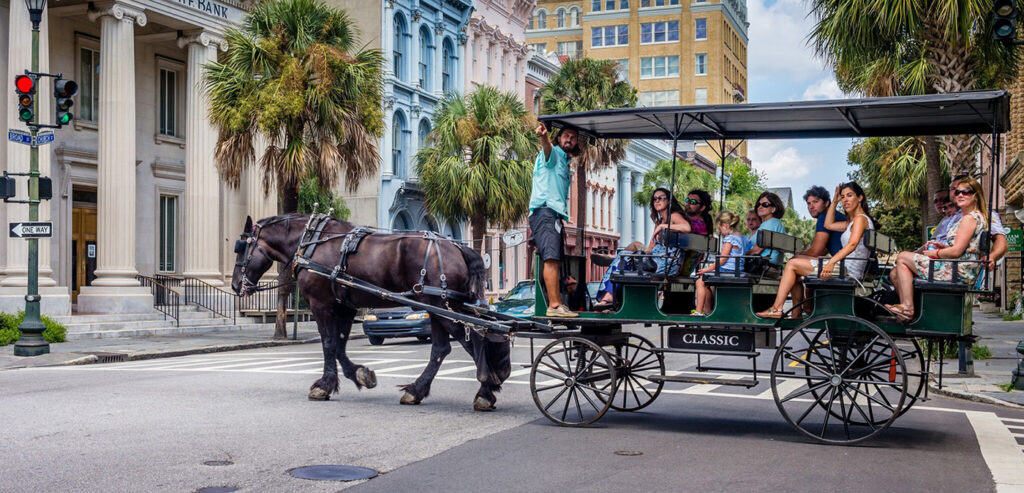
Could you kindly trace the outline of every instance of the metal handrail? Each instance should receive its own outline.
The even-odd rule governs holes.
[[[199,279],[190,277],[183,277],[180,284],[184,289],[184,301],[186,305],[191,304],[204,308],[222,317],[231,319],[233,325],[236,321],[238,297],[234,294],[219,288]]]
[[[180,326],[180,312],[181,298],[179,294],[165,284],[154,278],[137,274],[136,278],[143,287],[149,287],[154,297],[153,304],[154,308],[164,314],[164,320],[170,317],[174,320],[175,326]]]

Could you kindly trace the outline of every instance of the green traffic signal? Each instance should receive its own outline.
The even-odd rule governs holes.
[[[59,124],[64,125],[65,125],[69,123],[73,120],[73,115],[65,112],[66,113],[62,113],[58,114],[58,120]]]
[[[21,108],[19,111],[19,119],[25,122],[30,122],[34,116],[33,111],[29,108]]]
[[[74,104],[73,96],[77,94],[78,90],[78,84],[72,80],[57,78],[54,82],[54,96],[56,100],[55,111],[56,109],[56,121],[59,127],[70,123],[74,117],[69,111]]]

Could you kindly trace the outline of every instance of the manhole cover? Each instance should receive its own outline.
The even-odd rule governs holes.
[[[379,474],[376,470],[364,467],[343,465],[317,465],[294,468],[288,471],[290,475],[297,478],[315,480],[342,481],[350,481],[374,478]]]
[[[228,466],[233,465],[233,461],[223,460],[209,460],[202,463],[207,466]]]
[[[230,493],[238,491],[238,487],[222,486],[218,486],[214,487],[206,487],[196,490],[196,493]]]
[[[638,451],[626,450],[621,450],[613,452],[615,455],[624,456],[638,456],[643,455],[643,452]]]

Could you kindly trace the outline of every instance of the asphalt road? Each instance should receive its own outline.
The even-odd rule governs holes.
[[[530,395],[524,363],[529,361],[528,343],[520,338],[513,354],[514,371],[499,397],[497,412],[477,414],[470,409],[477,386],[469,356],[458,347],[446,361],[430,395],[420,406],[400,406],[397,385],[413,380],[428,357],[428,344],[391,342],[379,348],[354,340],[350,357],[376,370],[380,386],[359,392],[345,380],[340,393],[327,402],[308,402],[306,392],[321,370],[319,346],[308,345],[115,364],[0,371],[0,453],[4,459],[0,491],[194,491],[210,487],[232,487],[244,491],[333,491],[354,487],[354,491],[575,491],[694,491],[863,491],[1024,491],[1024,411],[936,397],[919,404],[880,437],[854,447],[815,444],[788,426],[779,414],[766,383],[752,389],[671,383],[653,405],[636,413],[611,412],[590,428],[559,428],[541,416]],[[383,474],[372,480],[342,483],[296,479],[286,473],[291,468],[319,464],[346,464],[375,468]],[[668,369],[692,370],[693,357],[672,354]],[[225,461],[230,465],[204,465],[208,461]]]

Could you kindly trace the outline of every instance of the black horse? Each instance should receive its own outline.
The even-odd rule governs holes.
[[[421,268],[426,270],[424,286],[438,286],[442,274],[437,255],[439,250],[448,288],[482,300],[486,272],[481,255],[469,248],[454,241],[438,240],[426,266],[424,262],[430,241],[422,234],[386,234],[374,233],[363,238],[356,252],[348,255],[346,272],[356,278],[392,292],[407,292],[420,281]],[[322,341],[324,360],[323,376],[312,384],[308,397],[312,400],[327,400],[339,387],[336,361],[340,363],[344,376],[353,381],[358,389],[376,387],[376,377],[372,370],[361,365],[356,365],[346,356],[345,349],[357,308],[396,306],[370,294],[336,285],[333,291],[329,279],[305,269],[298,269],[295,278],[315,318]],[[451,351],[449,335],[458,340],[474,359],[480,386],[473,403],[474,410],[493,411],[496,400],[495,394],[511,372],[510,345],[505,337],[485,336],[447,319],[431,316],[431,357],[423,372],[413,383],[400,386],[403,392],[401,404],[418,404],[429,395],[431,383],[445,358]],[[295,267],[293,260],[309,219],[308,215],[288,214],[264,219],[254,225],[251,218],[247,218],[232,277],[232,287],[236,294],[243,296],[252,294],[257,282],[275,261]],[[342,241],[355,227],[346,221],[332,220],[324,227],[322,238],[332,238],[314,249],[312,260],[322,265],[332,267],[338,265]],[[420,293],[416,300],[445,308],[445,299]]]

